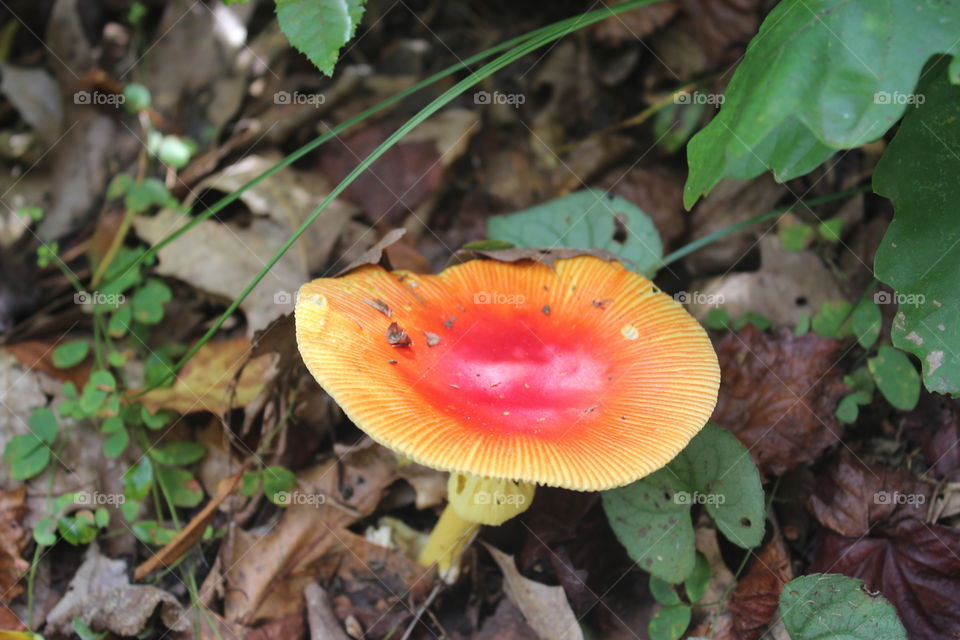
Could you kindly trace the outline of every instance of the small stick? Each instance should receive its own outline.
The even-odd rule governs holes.
[[[324,589],[318,583],[312,582],[304,588],[304,595],[306,603],[311,640],[352,640],[342,628],[338,619],[332,609],[329,597]]]

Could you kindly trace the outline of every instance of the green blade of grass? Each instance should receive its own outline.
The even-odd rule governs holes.
[[[534,32],[508,51],[482,67],[447,90],[401,126],[364,159],[348,176],[344,178],[294,232],[216,321],[176,364],[168,376],[139,393],[144,393],[169,381],[203,345],[207,343],[272,268],[334,199],[340,195],[353,181],[406,134],[462,93],[490,75],[541,47],[579,29],[611,16],[643,6],[656,3],[661,0],[631,0],[621,4],[592,11],[559,22]],[[259,178],[267,177],[269,171]]]

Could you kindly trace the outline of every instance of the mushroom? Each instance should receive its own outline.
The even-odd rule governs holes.
[[[658,290],[651,281],[615,262],[584,254],[552,262],[475,260],[448,268],[436,275],[420,275],[367,264],[340,277],[317,279],[301,287],[295,312],[298,347],[309,371],[357,426],[383,445],[425,466],[449,472],[449,501],[419,559],[422,564],[449,570],[481,525],[498,525],[529,508],[537,484],[586,491],[604,490],[628,484],[660,468],[670,461],[706,423],[715,406],[720,375],[716,356],[706,332],[674,299]]]

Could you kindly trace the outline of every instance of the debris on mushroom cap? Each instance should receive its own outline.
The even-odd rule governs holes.
[[[719,382],[718,361],[705,331],[675,300],[659,291],[648,279],[616,263],[591,256],[555,260],[552,268],[533,261],[510,263],[476,260],[448,268],[436,276],[391,271],[367,265],[338,278],[321,278],[302,286],[296,309],[297,341],[308,370],[359,427],[381,443],[425,465],[446,470],[584,490],[600,490],[627,484],[666,465],[702,427],[714,410]],[[390,318],[368,300],[380,300],[392,311]],[[411,342],[408,335],[425,335],[427,340]]]

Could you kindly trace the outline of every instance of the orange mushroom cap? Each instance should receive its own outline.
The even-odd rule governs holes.
[[[715,406],[720,376],[716,355],[704,330],[675,300],[658,290],[650,280],[617,264],[588,255],[556,260],[552,267],[531,260],[514,263],[477,259],[429,276],[365,265],[342,277],[317,279],[301,287],[295,311],[298,347],[310,372],[356,425],[382,444],[426,466],[444,470],[585,490],[602,490],[627,484],[660,468],[670,461],[706,423]]]

